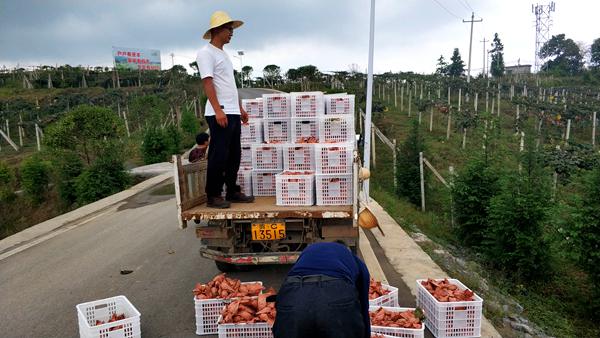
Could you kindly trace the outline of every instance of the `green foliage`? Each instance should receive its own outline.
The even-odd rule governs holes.
[[[32,202],[38,204],[44,201],[50,178],[50,170],[51,168],[48,162],[44,161],[41,157],[36,154],[27,158],[22,162],[20,167],[21,181],[21,186],[26,196],[31,199]]]
[[[144,125],[148,122],[152,126],[160,125],[169,111],[169,106],[168,102],[156,95],[145,95],[141,96],[138,96],[134,98],[129,106],[130,110],[128,116],[130,128],[135,128]]]
[[[448,64],[445,60],[444,56],[442,55],[441,54],[437,61],[439,62],[436,65],[436,74],[444,76],[447,75],[448,71]]]
[[[416,205],[420,205],[420,176],[419,153],[424,151],[424,141],[419,129],[418,121],[413,121],[412,127],[405,142],[400,146],[398,155],[397,168],[397,195],[406,198],[412,203]]]
[[[590,59],[591,66],[597,69],[600,68],[600,38],[596,39],[595,39],[591,46],[590,51],[591,54]]]
[[[183,110],[180,125],[182,130],[186,133],[190,135],[194,135],[197,134],[200,128],[200,122],[196,116],[195,116],[193,111],[187,110]]]
[[[175,126],[170,126],[164,129],[156,128],[149,128],[145,131],[141,150],[144,161],[147,164],[157,163],[167,161],[172,154],[178,153],[181,145],[182,136]]]
[[[14,197],[13,187],[14,181],[14,176],[10,167],[4,162],[0,160],[0,202],[12,200]]]
[[[498,193],[499,189],[498,174],[485,160],[478,158],[474,158],[468,163],[466,167],[456,178],[452,190],[453,204],[459,237],[465,245],[473,247],[481,247],[486,234],[488,230],[488,211],[491,199]]]
[[[554,36],[542,46],[539,52],[539,56],[544,59],[552,58],[545,63],[542,67],[544,71],[561,75],[574,75],[580,73],[583,69],[583,58],[579,46],[571,39],[565,39],[565,34],[560,34]]]
[[[59,154],[61,156],[56,157],[54,166],[57,172],[57,187],[59,196],[65,205],[69,206],[76,202],[77,198],[76,185],[75,185],[77,177],[82,173],[84,166],[80,158],[75,152],[66,151]]]
[[[489,51],[492,59],[490,69],[493,77],[500,77],[504,75],[505,66],[504,63],[504,58],[503,51],[504,47],[499,37],[498,38],[498,33],[495,33],[492,45],[493,49]]]
[[[540,154],[536,151],[532,137],[527,137],[525,153],[522,159],[522,169],[516,173],[510,173],[500,179],[501,184],[500,193],[492,198],[490,203],[488,223],[489,230],[484,241],[486,257],[491,264],[505,273],[507,277],[517,280],[528,280],[535,279],[545,276],[549,271],[549,246],[545,239],[543,229],[548,220],[550,195],[548,189],[547,175],[543,168]]]
[[[273,86],[276,82],[281,80],[281,70],[279,66],[272,64],[265,66],[263,70],[263,77],[272,88]]]
[[[451,64],[448,66],[447,70],[447,74],[452,77],[460,77],[464,75],[465,69],[465,65],[462,59],[458,48],[454,48],[453,54],[450,60],[451,60]]]
[[[105,197],[121,191],[126,188],[130,181],[129,175],[125,172],[122,160],[107,153],[106,155],[97,161],[91,166],[87,168],[79,175],[75,181],[75,189],[77,197],[77,202],[82,205],[93,202]]]
[[[107,108],[84,105],[80,105],[67,113],[58,121],[50,126],[46,132],[45,143],[51,148],[57,150],[67,150],[76,152],[81,158],[85,159],[87,164],[91,164],[98,155],[110,143],[123,136],[124,127],[123,123],[114,112]]]
[[[582,204],[579,209],[578,220],[574,235],[575,248],[578,254],[580,264],[588,274],[588,278],[594,287],[592,288],[595,296],[590,304],[594,311],[600,309],[600,197],[600,164],[587,177],[584,191]]]

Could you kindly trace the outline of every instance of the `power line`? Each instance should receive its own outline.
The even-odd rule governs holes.
[[[468,0],[456,0],[459,1],[463,7],[466,7],[464,8],[471,11],[475,11],[473,9],[467,1]]]
[[[461,20],[461,18],[457,15],[451,11],[443,5],[437,0],[432,0],[436,3],[443,9],[448,13],[458,19]]]

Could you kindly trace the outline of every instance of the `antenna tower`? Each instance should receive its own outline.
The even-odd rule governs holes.
[[[539,56],[539,52],[542,47],[550,38],[550,30],[552,23],[551,13],[555,11],[555,3],[552,1],[546,5],[542,5],[538,4],[534,5],[532,3],[532,13],[536,16],[535,23],[536,30],[535,45],[535,64],[534,69],[536,72],[540,70],[542,61]]]

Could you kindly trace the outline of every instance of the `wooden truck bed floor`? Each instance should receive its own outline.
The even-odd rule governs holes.
[[[205,203],[193,207],[182,212],[183,219],[187,221],[192,220],[208,220],[241,219],[304,218],[352,218],[353,209],[353,205],[335,206],[279,206],[275,205],[275,197],[256,197],[255,203],[233,203],[229,209],[217,209],[207,207]]]

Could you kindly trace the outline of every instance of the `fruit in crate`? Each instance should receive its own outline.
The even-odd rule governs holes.
[[[258,283],[242,284],[241,280],[226,277],[224,273],[214,277],[211,281],[206,284],[197,283],[193,291],[196,299],[226,299],[250,296],[257,296],[264,289],[262,285]]]
[[[317,143],[319,142],[318,138],[314,136],[309,136],[311,137],[301,137],[296,140],[296,143],[309,143],[309,144],[313,143]]]
[[[265,322],[272,326],[276,317],[275,303],[271,302],[267,302],[267,297],[276,293],[273,289],[269,289],[266,293],[261,294],[256,297],[244,297],[234,301],[224,307],[221,313],[222,318],[219,324],[229,324],[234,323],[238,324],[245,323],[254,323]]]
[[[281,173],[283,174],[281,175],[310,175],[314,173],[311,171],[285,171]]]
[[[457,285],[453,284],[446,279],[440,280],[430,279],[425,280],[427,281],[422,281],[421,283],[429,293],[433,295],[438,301],[443,302],[450,302],[471,301],[475,300],[473,292],[469,289],[461,290]]]
[[[383,288],[382,283],[379,281],[375,281],[372,277],[370,281],[369,292],[369,299],[372,300],[382,296],[385,295],[389,294],[391,292],[388,290]]]
[[[109,319],[108,322],[105,322],[101,320],[96,320],[95,325],[96,326],[108,323],[115,322],[121,320],[126,319],[126,318],[125,314],[122,314],[118,315],[115,313],[113,313]],[[112,327],[108,330],[111,331],[118,330],[123,328],[123,325],[119,325],[117,326]]]
[[[370,312],[371,325],[378,326],[402,328],[415,329],[421,329],[423,317],[420,309],[395,312],[380,307],[378,310]]]

